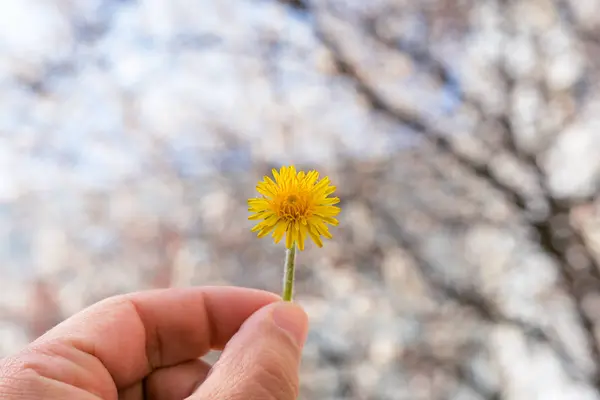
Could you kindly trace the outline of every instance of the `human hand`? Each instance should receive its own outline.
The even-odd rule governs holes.
[[[299,306],[279,301],[279,297],[263,291],[229,287],[205,287],[200,288],[153,290],[109,298],[86,309],[53,328],[17,354],[0,361],[0,399],[22,400],[45,399],[110,399],[131,400],[144,399],[167,400],[184,399],[253,400],[295,400],[298,392],[298,366],[308,327],[307,316]],[[212,368],[199,358],[211,349],[223,349],[221,356]]]

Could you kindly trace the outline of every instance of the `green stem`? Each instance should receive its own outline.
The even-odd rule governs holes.
[[[284,301],[292,302],[293,293],[294,279],[295,269],[295,261],[296,245],[294,244],[291,249],[286,249],[285,263],[284,267],[285,271],[284,270],[283,292],[282,297]]]

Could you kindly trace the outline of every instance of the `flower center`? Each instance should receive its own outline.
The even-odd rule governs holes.
[[[280,197],[276,203],[276,212],[279,217],[288,220],[298,220],[299,218],[306,217],[309,206],[308,199],[301,193],[293,193],[291,194],[286,194]]]

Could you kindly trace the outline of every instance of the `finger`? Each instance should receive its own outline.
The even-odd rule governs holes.
[[[119,400],[180,400],[188,397],[205,379],[211,368],[209,364],[201,360],[197,359],[170,367],[161,368],[151,373],[144,381],[136,383],[134,386],[119,392]]]
[[[110,298],[87,309],[60,324],[37,340],[23,352],[15,357],[13,366],[25,365],[39,375],[101,394],[106,394],[106,386],[115,384],[118,389],[128,388],[155,369],[176,364],[199,357],[212,348],[221,349],[244,321],[258,309],[279,299],[274,294],[256,290],[226,287],[208,287],[204,288],[170,289],[142,292]]]
[[[190,398],[198,400],[203,399],[237,400],[248,399],[279,400],[292,400],[298,397],[298,370],[302,347],[306,338],[308,326],[307,316],[299,306],[288,303],[278,303],[263,308],[250,317],[227,345],[208,378]]]
[[[172,367],[165,368],[154,371],[146,380],[146,390],[145,392],[150,400],[180,400],[186,398],[191,395],[196,388],[205,380],[211,368],[209,364],[201,360],[194,360]]]

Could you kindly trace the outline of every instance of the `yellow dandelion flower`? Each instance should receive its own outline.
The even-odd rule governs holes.
[[[291,249],[296,243],[300,250],[304,250],[305,240],[309,235],[319,248],[323,245],[321,237],[333,238],[326,224],[338,225],[338,220],[334,217],[339,214],[340,208],[333,205],[341,201],[336,197],[327,197],[335,191],[335,186],[330,185],[330,181],[328,177],[319,180],[319,173],[313,170],[307,173],[303,171],[297,172],[294,166],[283,167],[279,171],[272,169],[274,180],[267,176],[257,184],[256,190],[263,197],[248,199],[249,211],[255,213],[248,218],[252,220],[262,220],[251,230],[258,233],[258,237],[263,237],[271,232],[276,244],[286,235],[286,248]]]

